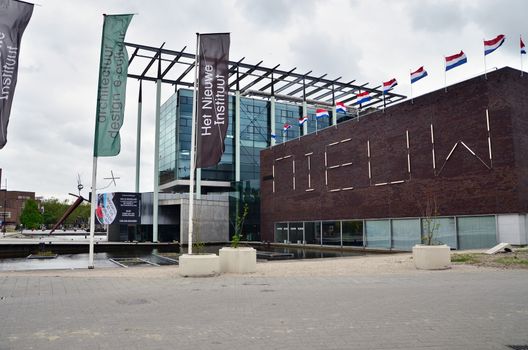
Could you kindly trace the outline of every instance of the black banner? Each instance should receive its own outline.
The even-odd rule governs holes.
[[[4,147],[7,141],[7,131],[14,92],[17,81],[19,51],[21,39],[24,31],[31,17],[33,10],[33,4],[11,0],[0,0],[0,70],[1,74],[0,85],[0,150]]]
[[[98,200],[95,214],[100,224],[110,224],[114,223],[125,224],[139,224],[141,215],[140,210],[141,196],[139,193],[118,192],[114,193],[108,193],[98,194]]]
[[[199,41],[199,70],[196,131],[197,141],[196,168],[205,168],[218,164],[225,149],[224,141],[227,133],[229,116],[228,111],[228,69],[230,38],[228,33],[221,34],[200,34]]]

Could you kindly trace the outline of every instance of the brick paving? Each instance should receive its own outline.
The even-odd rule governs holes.
[[[223,275],[211,278],[183,278],[178,276],[176,266],[129,269],[31,272],[0,273],[0,350],[24,349],[302,349],[507,349],[506,344],[521,345],[528,344],[528,270],[458,269],[431,272],[410,270],[389,273],[319,274],[311,275],[290,273],[284,276],[261,273],[250,275]],[[300,267],[303,263],[283,263],[265,266],[268,270]],[[335,259],[329,264],[354,263],[352,259]]]

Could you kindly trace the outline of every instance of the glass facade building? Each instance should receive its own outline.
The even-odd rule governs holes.
[[[296,222],[283,222],[275,223],[274,242],[282,243],[348,246],[354,246],[386,250],[410,251],[415,244],[419,244],[427,237],[426,226],[428,225],[427,218],[399,218],[397,219],[350,220]],[[433,219],[435,227],[433,238],[433,244],[446,244],[453,249],[475,249],[488,248],[497,244],[496,215],[479,216],[439,217]]]
[[[272,145],[272,133],[276,135],[274,143],[278,144],[298,138],[302,135],[303,131],[298,121],[303,111],[302,105],[293,103],[275,102],[274,128],[272,128],[271,106],[272,102],[269,100],[245,97],[240,97],[240,157],[236,158],[235,135],[235,116],[236,96],[229,95],[229,124],[225,142],[225,151],[219,163],[215,166],[201,170],[202,192],[230,192],[230,222],[235,222],[237,210],[246,202],[250,208],[245,224],[244,230],[249,240],[260,240],[260,151]],[[188,89],[180,89],[160,107],[160,188],[166,192],[187,192],[190,169],[191,129],[193,95],[193,91]],[[330,118],[315,119],[315,107],[307,106],[307,113],[310,121],[307,126],[308,133],[330,126],[333,112],[329,110]],[[236,164],[238,160],[240,171],[238,182],[236,178]],[[293,126],[286,131],[282,131],[285,124]]]

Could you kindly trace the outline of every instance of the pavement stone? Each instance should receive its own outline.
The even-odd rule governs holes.
[[[154,273],[158,267],[142,268],[141,278],[127,273],[104,276],[87,272],[66,274],[0,273],[0,350],[31,349],[264,349],[496,349],[508,350],[507,344],[520,345],[528,344],[528,271],[480,269],[465,271],[453,270],[417,273],[409,272],[383,274],[296,276],[225,275],[209,278],[183,278],[178,276],[175,267],[163,267],[176,271],[166,274]]]

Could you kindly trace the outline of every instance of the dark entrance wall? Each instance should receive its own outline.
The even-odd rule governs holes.
[[[361,119],[344,122],[337,126],[261,152],[261,220],[263,240],[273,240],[273,223],[280,221],[295,221],[411,217],[423,216],[428,197],[436,199],[439,215],[464,215],[526,212],[528,208],[528,120],[526,97],[528,93],[528,76],[521,78],[519,71],[508,67],[488,74],[487,80],[482,76],[451,86],[447,93],[442,89],[387,109],[385,113],[377,112]],[[492,156],[490,160],[488,135],[491,141]],[[489,115],[489,129],[486,111]],[[433,148],[435,165],[433,169]]]

